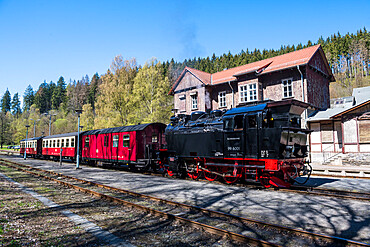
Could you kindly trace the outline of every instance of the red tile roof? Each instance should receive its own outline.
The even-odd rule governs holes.
[[[270,58],[259,61],[236,67],[218,72],[212,74],[201,71],[188,67],[186,67],[175,83],[169,94],[173,93],[173,91],[187,70],[191,73],[206,85],[213,85],[231,81],[237,80],[237,76],[254,72],[256,72],[259,74],[264,74],[276,71],[307,64],[316,52],[321,49],[321,45],[320,44],[303,49],[285,54]],[[331,73],[330,68],[329,69],[329,73]]]
[[[274,57],[251,63],[226,70],[222,71],[212,74],[212,85],[234,80],[236,80],[236,76],[238,76],[252,72],[260,70],[260,74],[264,74],[275,71],[281,70],[299,65],[303,65],[308,63],[309,61],[320,47],[320,45],[316,45],[307,48]]]

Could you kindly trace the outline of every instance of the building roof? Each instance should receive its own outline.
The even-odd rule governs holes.
[[[173,93],[179,82],[187,71],[191,73],[206,85],[214,85],[237,80],[237,77],[246,74],[250,73],[265,74],[298,66],[308,64],[316,52],[320,52],[323,57],[324,55],[320,44],[285,54],[274,57],[251,63],[217,72],[212,74],[197,70],[192,68],[186,67],[176,81],[169,94]],[[333,81],[333,76],[330,69],[328,64],[326,64],[328,69],[329,76],[331,77],[331,81]]]
[[[354,103],[348,104],[344,101],[341,105],[343,107],[338,107],[330,108],[326,110],[317,112],[313,117],[308,118],[307,122],[308,121],[315,121],[328,120],[336,118],[341,116],[368,104],[370,104],[370,87],[364,87],[360,88],[354,88],[353,91],[352,96],[342,98],[338,98],[343,100],[347,99]],[[334,99],[333,101],[338,100],[339,99]]]
[[[188,72],[189,72],[195,77],[199,80],[205,85],[207,85],[211,84],[211,80],[212,74],[205,72],[192,68],[186,66],[180,75],[174,83],[169,93],[168,94],[174,93],[173,92],[173,91],[177,86],[187,71]]]
[[[352,96],[355,98],[356,104],[359,104],[366,101],[370,99],[370,86],[367,87],[355,88],[353,90]]]

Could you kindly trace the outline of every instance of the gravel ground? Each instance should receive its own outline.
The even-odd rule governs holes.
[[[55,162],[29,159],[25,161],[30,164],[85,179],[94,181],[116,187],[131,190],[166,199],[173,200],[250,218],[321,233],[352,239],[359,241],[370,243],[370,202],[355,201],[274,191],[257,190],[234,186],[227,186],[213,183],[167,178],[120,171],[105,170],[85,166],[80,170],[73,169],[75,165],[71,163],[64,163],[61,167]],[[370,180],[362,179],[318,178],[310,179],[320,187],[331,186],[369,192]],[[10,158],[18,162],[24,162],[22,158]]]
[[[64,187],[43,179],[33,177],[29,175],[0,166],[0,172],[10,177],[60,205],[65,208],[91,221],[120,238],[138,246],[235,246],[242,245],[181,224],[148,214],[141,211],[101,200],[95,199],[85,194]],[[28,194],[22,192],[13,184],[0,177],[0,246],[107,246],[105,244],[72,223],[57,210],[48,208]]]

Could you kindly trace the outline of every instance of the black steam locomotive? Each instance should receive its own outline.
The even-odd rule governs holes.
[[[268,102],[231,109],[225,112],[218,110],[213,111],[208,114],[204,112],[195,112],[190,115],[179,115],[171,118],[171,122],[167,127],[165,132],[167,145],[167,160],[160,163],[165,163],[169,175],[180,175],[188,174],[191,178],[196,179],[202,176],[211,181],[221,178],[228,183],[234,183],[241,179],[259,181],[266,187],[274,186],[279,187],[289,187],[299,176],[310,174],[309,165],[304,161],[307,154],[307,130],[301,128],[301,114],[309,105],[294,99],[274,102]]]

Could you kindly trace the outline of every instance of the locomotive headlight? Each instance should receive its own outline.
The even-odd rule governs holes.
[[[290,158],[291,154],[294,152],[294,146],[287,145],[285,148],[285,153],[284,157],[286,158]]]
[[[287,145],[285,149],[287,152],[293,152],[294,146]]]

